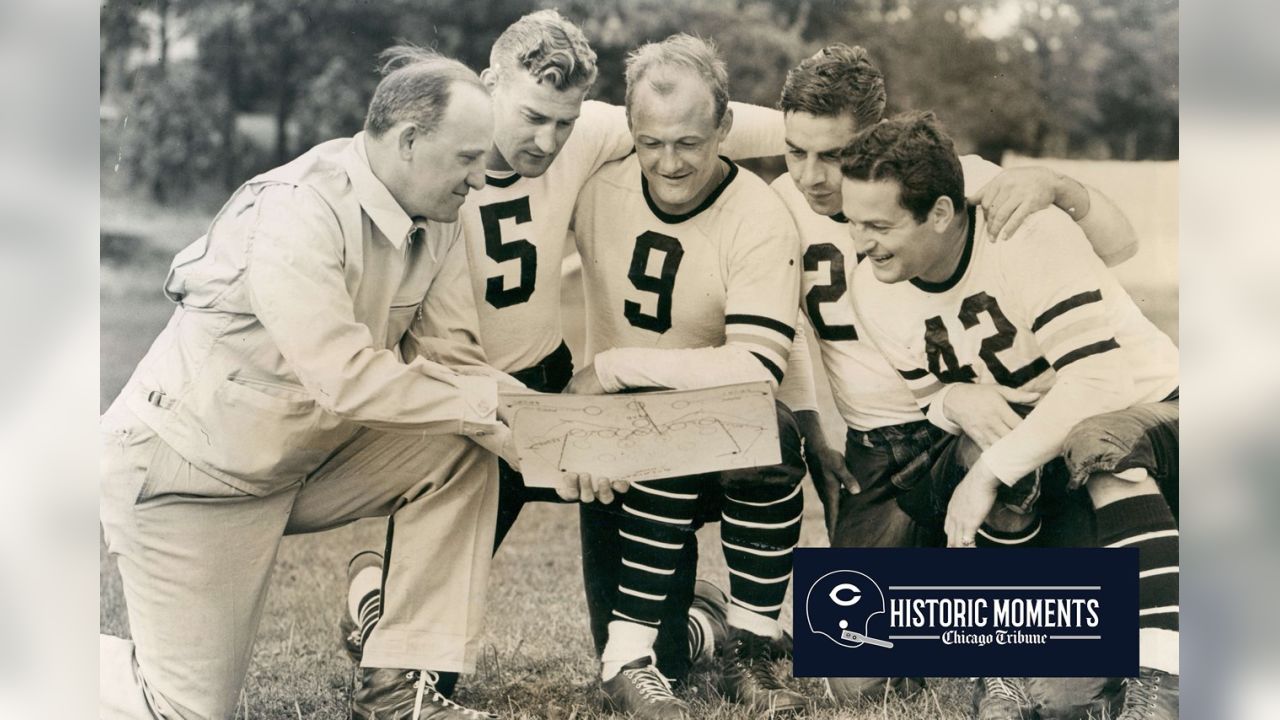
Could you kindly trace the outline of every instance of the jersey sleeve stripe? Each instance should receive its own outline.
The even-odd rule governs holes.
[[[942,383],[935,380],[921,387],[914,386],[910,385],[908,386],[912,393],[918,400],[932,396],[941,389]]]
[[[795,332],[793,327],[785,323],[768,317],[750,314],[727,314],[725,318],[725,325],[739,324],[752,325],[767,328],[785,336],[789,341],[794,340]]]
[[[778,383],[782,382],[784,375],[783,370],[776,364],[758,352],[751,351],[751,354],[757,358],[761,363],[774,377]]]
[[[930,373],[927,370],[923,369],[911,369],[905,370],[899,369],[898,372],[903,379],[909,381],[922,379]]]
[[[1036,332],[1058,317],[1071,310],[1081,306],[1102,301],[1102,295],[1100,290],[1093,290],[1074,295],[1057,303],[1041,314],[1033,321],[1031,328],[1032,332]]]
[[[1069,322],[1063,322],[1051,329],[1037,335],[1037,340],[1046,355],[1053,357],[1063,351],[1093,341],[1100,341],[1112,336],[1112,330],[1106,318],[1099,314],[1091,314]]]
[[[747,344],[754,345],[768,349],[772,353],[778,356],[780,359],[789,357],[791,346],[782,344],[773,339],[754,334],[736,333],[726,333],[726,343]]]
[[[1067,366],[1079,360],[1095,355],[1119,349],[1119,345],[1113,337],[1106,340],[1086,345],[1063,355],[1052,364],[1055,371],[1060,371]]]

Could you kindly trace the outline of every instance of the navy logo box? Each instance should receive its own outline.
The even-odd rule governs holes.
[[[1133,677],[1138,669],[1138,549],[1068,548],[980,549],[907,548],[799,548],[794,559],[794,673],[796,677],[997,676],[1080,677]]]

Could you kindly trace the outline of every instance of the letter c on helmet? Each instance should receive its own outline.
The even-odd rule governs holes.
[[[861,592],[859,588],[851,583],[841,583],[833,588],[829,593],[829,597],[836,605],[844,607],[853,606],[861,600]],[[848,598],[842,598],[840,595],[843,590],[848,592]]]

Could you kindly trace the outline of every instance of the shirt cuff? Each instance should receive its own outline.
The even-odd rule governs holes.
[[[934,397],[928,408],[926,415],[927,420],[932,424],[951,435],[962,435],[962,429],[958,425],[946,418],[943,408],[946,397],[953,388],[953,385],[945,385]]]
[[[480,376],[457,375],[454,379],[459,390],[463,406],[460,434],[468,436],[485,435],[493,433],[497,424],[496,412],[498,404],[496,382],[491,378]]]
[[[615,370],[617,351],[609,350],[597,354],[593,360],[593,366],[598,379],[603,389],[608,393],[616,393],[622,390],[623,386],[616,374]]]
[[[1003,484],[1010,487],[1014,486],[1028,471],[1018,469],[1013,459],[1008,457],[1000,441],[998,441],[982,453],[981,457],[984,463],[996,478]]]

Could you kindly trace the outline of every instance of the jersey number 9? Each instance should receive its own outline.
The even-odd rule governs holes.
[[[633,326],[662,334],[672,327],[672,299],[677,271],[683,255],[683,248],[677,238],[647,230],[637,238],[628,274],[629,279],[636,289],[657,294],[656,310],[653,315],[644,313],[639,302],[628,300],[624,302],[624,315]],[[651,253],[655,250],[663,252],[662,264],[658,277],[646,273]]]

